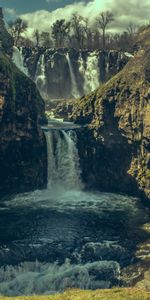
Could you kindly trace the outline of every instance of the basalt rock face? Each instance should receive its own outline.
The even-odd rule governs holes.
[[[0,45],[1,51],[3,51],[8,54],[10,55],[12,54],[13,40],[12,38],[7,31],[5,27],[5,24],[3,18],[3,12],[1,7],[0,10]]]
[[[128,61],[131,56],[127,53],[112,51],[95,51],[61,48],[63,49],[29,48],[25,48],[19,49],[24,59],[24,63],[28,70],[29,76],[35,81],[40,92],[45,99],[68,99],[77,98],[90,92],[98,87],[100,83],[105,82],[118,72]]]
[[[150,106],[150,47],[149,43],[150,39],[150,26],[140,34],[137,44],[138,50],[122,71],[115,76],[108,82],[91,94],[78,100],[73,109],[72,119],[79,123],[88,125],[79,136],[79,150],[84,179],[88,186],[95,187],[105,191],[125,192],[134,195],[141,195],[150,199]]]
[[[26,191],[44,186],[46,179],[46,150],[45,139],[39,124],[45,122],[44,103],[33,82],[21,72],[18,69],[4,53],[0,51],[0,194],[2,195],[8,193]]]

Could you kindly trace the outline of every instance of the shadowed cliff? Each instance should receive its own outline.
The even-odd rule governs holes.
[[[35,84],[27,77],[12,63],[11,58],[7,55],[12,53],[12,41],[6,29],[5,30],[3,19],[0,17],[0,37],[1,41],[0,58],[0,194],[31,190],[33,188],[43,187],[46,180],[46,152],[45,139],[41,130],[40,124],[45,121],[44,102],[36,88]]]

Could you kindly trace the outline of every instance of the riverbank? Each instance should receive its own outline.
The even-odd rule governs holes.
[[[43,296],[33,296],[11,297],[13,298],[7,297],[0,297],[0,300],[7,300],[11,299],[22,300],[28,300],[26,299],[33,300],[49,300],[99,300],[127,300],[149,300],[150,298],[150,292],[148,292],[136,289],[114,289],[110,290],[103,290],[89,291],[71,290],[64,292],[66,293],[54,295],[48,296],[49,295]]]

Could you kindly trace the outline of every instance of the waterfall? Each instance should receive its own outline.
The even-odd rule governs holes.
[[[76,145],[76,135],[75,131],[71,130],[66,131],[62,130],[51,130],[45,132],[47,144],[48,167],[48,188],[53,186],[57,187],[63,187],[67,189],[80,189],[82,184],[80,178],[81,171],[80,171],[78,151]]]
[[[84,81],[84,91],[87,95],[89,93],[97,88],[98,88],[100,80],[100,74],[99,65],[98,54],[95,52],[91,52],[93,53],[90,53],[87,59],[87,66],[85,70]]]
[[[41,55],[38,62],[37,67],[36,73],[35,76],[35,82],[38,88],[43,96],[46,95],[46,81],[45,66],[45,59],[44,54],[41,54]]]
[[[78,68],[79,72],[81,75],[83,79],[83,91],[86,95],[85,83],[84,85],[85,79],[85,64],[84,60],[82,56],[82,52],[80,52],[78,60]]]
[[[84,62],[81,51],[80,53],[78,61],[79,67],[79,72],[83,77],[84,79],[85,73],[85,67]]]
[[[24,66],[24,60],[22,52],[22,48],[20,48],[20,50],[16,47],[14,45],[13,50],[13,55],[12,59],[15,64],[22,72],[28,76],[28,71],[27,67]]]
[[[76,98],[80,97],[78,89],[76,80],[72,65],[69,55],[69,52],[68,54],[67,52],[66,57],[68,63],[70,74],[71,81],[72,87],[72,95],[75,99]]]

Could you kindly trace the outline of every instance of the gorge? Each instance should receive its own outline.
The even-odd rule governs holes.
[[[72,124],[58,124],[54,121],[44,128],[47,142],[48,164],[48,184],[45,190],[38,190],[29,193],[19,194],[15,196],[5,197],[1,205],[0,214],[0,225],[1,229],[0,242],[0,260],[1,264],[0,271],[0,293],[6,295],[49,294],[64,290],[68,288],[94,289],[101,288],[110,288],[115,285],[127,285],[120,271],[134,261],[136,266],[138,258],[135,254],[135,250],[139,241],[145,240],[148,236],[141,228],[142,224],[148,220],[148,216],[140,204],[139,199],[122,195],[96,192],[85,191],[82,183],[77,144],[76,126]],[[133,273],[130,279],[131,284],[136,272],[137,280],[138,280],[138,270],[133,269]]]
[[[86,50],[80,51],[73,49],[14,48],[10,35],[6,30],[1,16],[0,21],[0,35],[2,42],[0,54],[0,196],[0,295],[17,296],[23,295],[52,294],[71,288],[92,289],[138,286],[138,282],[144,278],[145,271],[149,272],[149,213],[148,208],[150,192],[150,158],[149,154],[150,118],[150,53],[149,49],[150,31],[149,26],[139,34],[134,55],[111,51],[100,51],[94,52]],[[66,123],[46,118],[44,101],[41,95],[47,100],[82,97],[78,99],[74,99],[69,119]],[[143,289],[150,289],[146,281]]]

